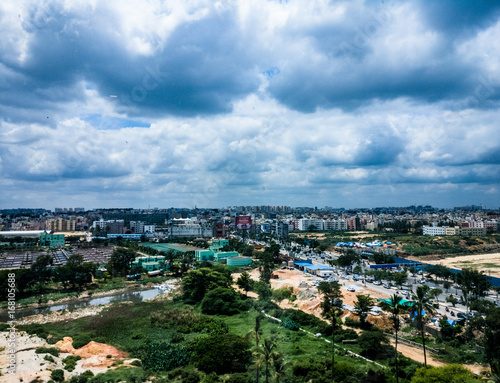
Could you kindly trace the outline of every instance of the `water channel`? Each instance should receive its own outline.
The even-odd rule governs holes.
[[[97,305],[101,305],[109,303],[115,303],[129,301],[137,303],[153,298],[160,294],[164,293],[165,291],[155,288],[146,290],[121,292],[94,298],[93,297],[81,299],[76,298],[60,303],[55,303],[52,305],[48,305],[37,307],[24,308],[16,310],[15,316],[16,320],[20,320],[21,318],[32,315],[44,314],[65,309],[72,311],[76,309]],[[7,309],[0,311],[0,322],[7,322],[9,320]]]

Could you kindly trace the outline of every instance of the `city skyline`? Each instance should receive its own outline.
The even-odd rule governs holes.
[[[477,204],[498,210],[500,195],[499,65],[500,4],[486,1],[343,1],[332,3],[317,0],[304,4],[288,1],[256,1],[251,4],[222,1],[112,1],[104,3],[23,0],[0,3],[0,28],[3,38],[0,47],[0,208],[108,207],[131,206],[139,208],[170,206],[207,208],[246,205],[268,205],[354,207],[429,205],[444,208]]]

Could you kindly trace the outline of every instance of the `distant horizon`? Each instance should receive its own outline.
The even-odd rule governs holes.
[[[234,207],[258,207],[262,206],[277,207],[288,207],[292,209],[303,208],[308,208],[320,210],[337,210],[341,209],[348,210],[371,210],[380,208],[387,209],[403,209],[413,206],[417,207],[420,206],[424,207],[429,206],[435,209],[442,210],[440,209],[451,210],[456,208],[471,207],[481,207],[482,210],[500,210],[500,206],[494,207],[489,207],[484,205],[470,204],[448,207],[436,206],[429,204],[392,205],[381,205],[369,207],[346,207],[342,206],[338,207],[326,205],[320,206],[297,205],[297,206],[278,204],[277,205],[263,204],[255,205],[244,204],[240,205],[229,205],[217,207],[199,207],[201,206],[191,207],[176,206],[162,207],[158,206],[152,207],[97,207],[87,208],[83,207],[84,212],[103,209],[110,210],[126,210],[130,209],[137,210],[151,210],[186,209],[190,210],[199,209],[207,210],[212,209],[226,209]],[[49,208],[43,207],[0,207],[0,210],[9,210],[24,209],[28,210],[43,209],[55,212],[55,209],[69,209],[82,208],[79,206],[58,207]]]

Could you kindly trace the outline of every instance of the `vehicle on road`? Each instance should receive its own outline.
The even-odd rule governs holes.
[[[383,287],[387,289],[390,289],[391,288],[390,285],[386,284],[383,284]]]
[[[376,280],[372,283],[375,285],[380,285],[383,283],[381,281],[377,280]]]

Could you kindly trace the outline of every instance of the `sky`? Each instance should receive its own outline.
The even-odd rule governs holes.
[[[354,207],[401,206],[427,204],[445,208],[475,204],[493,208],[500,207],[500,2],[485,0],[330,1],[124,0],[3,0],[0,6],[0,208],[111,207],[220,207],[234,205],[268,205]]]

